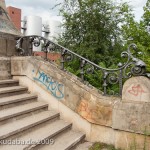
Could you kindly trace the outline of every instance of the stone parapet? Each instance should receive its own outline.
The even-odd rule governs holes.
[[[26,75],[45,90],[50,93],[58,100],[81,116],[88,121],[95,124],[106,126],[116,129],[133,132],[140,133],[144,133],[146,128],[150,130],[149,126],[150,122],[150,114],[149,110],[150,106],[150,95],[149,97],[150,91],[150,80],[145,77],[137,77],[129,79],[124,85],[123,92],[123,101],[121,98],[112,96],[104,96],[95,88],[91,86],[88,86],[82,83],[78,77],[70,73],[60,70],[55,64],[38,59],[35,57],[12,57],[11,64],[11,71],[12,75]],[[133,95],[130,98],[129,94]],[[140,86],[143,89],[139,89]],[[140,95],[134,95],[138,93]]]
[[[142,76],[138,76],[140,77],[135,77],[130,79],[126,81],[123,87],[123,91],[122,94],[123,92],[122,100],[126,102],[139,102],[143,103],[145,102],[150,103],[150,79],[147,78]]]
[[[11,71],[12,75],[26,75],[40,86],[44,88],[47,92],[51,93],[56,99],[60,101],[65,105],[80,115],[85,119],[92,123],[111,127],[112,125],[112,115],[114,104],[118,101],[120,101],[120,99],[116,97],[110,96],[112,97],[107,97],[100,94],[98,90],[91,86],[88,86],[84,84],[74,75],[67,72],[65,72],[61,70],[55,65],[53,63],[45,62],[41,60],[36,59],[32,57],[19,57],[12,57],[11,64],[12,69]]]
[[[17,52],[15,46],[16,48],[16,39],[18,36],[13,35],[0,32],[0,56],[13,56],[17,55]]]
[[[10,62],[11,64],[10,57],[0,57],[0,80],[5,79],[7,79],[11,77],[11,65]]]
[[[30,84],[26,83],[27,81],[21,76],[26,76],[27,80],[32,80],[33,83],[44,90],[45,92],[50,94],[52,98],[42,96],[45,100],[50,101],[50,107],[52,104],[54,108],[58,108],[60,112],[63,112],[64,116],[69,116],[68,118],[74,122],[77,121],[76,124],[80,124],[77,119],[73,118],[67,114],[69,110],[84,120],[88,122],[85,132],[86,132],[89,140],[94,142],[97,141],[104,142],[109,144],[113,144],[117,147],[128,148],[132,144],[136,144],[133,142],[139,142],[139,146],[143,147],[145,141],[146,143],[146,147],[150,148],[150,144],[148,141],[150,141],[150,101],[149,97],[150,91],[149,89],[150,85],[150,80],[145,77],[137,77],[131,78],[124,83],[123,94],[122,99],[118,97],[110,96],[103,96],[102,93],[90,85],[83,84],[78,77],[66,71],[61,71],[57,65],[51,62],[47,62],[43,60],[39,57],[11,57],[11,74],[14,76],[19,76],[22,78],[22,82],[30,87],[29,89],[40,91],[40,89]],[[128,94],[135,95],[130,97]],[[133,98],[137,95],[137,99]],[[141,86],[142,90],[139,89]],[[82,131],[84,127],[82,126]],[[141,94],[140,96],[137,94]],[[144,140],[146,136],[146,140]]]
[[[122,96],[122,101],[117,103],[116,104],[114,108],[113,119],[113,128],[116,129],[133,132],[145,134],[143,133],[146,133],[150,135],[150,79],[149,79],[145,77],[141,76],[139,77],[133,77],[126,81],[123,87]],[[119,123],[118,121],[119,119]]]

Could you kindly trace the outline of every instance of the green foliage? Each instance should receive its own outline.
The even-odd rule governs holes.
[[[146,26],[150,25],[150,0],[147,0],[146,6],[142,9],[144,9],[144,11],[143,18],[142,16],[145,26]]]
[[[150,24],[150,0],[148,0],[145,7],[144,8],[144,13],[142,19],[141,18],[140,22],[136,22],[133,15],[129,15],[129,16],[125,18],[128,19],[124,22],[126,22],[122,27],[123,38],[126,40],[125,47],[126,47],[131,43],[135,43],[137,45],[138,49],[139,52],[143,52],[138,56],[146,63],[147,67],[147,71],[150,72],[150,34],[147,29]]]
[[[116,4],[109,0],[75,0],[71,1],[69,0],[65,0],[61,8],[60,13],[63,17],[63,24],[64,32],[60,38],[59,41],[60,44],[70,49],[84,57],[105,68],[116,68],[119,61],[124,61],[120,57],[121,52],[127,49],[128,45],[132,43],[137,44],[138,50],[141,54],[135,53],[139,58],[143,59],[147,66],[147,71],[150,72],[150,33],[146,30],[150,20],[150,0],[148,0],[146,5],[144,8],[144,14],[140,22],[135,22],[131,7],[126,3]],[[97,88],[102,89],[103,79],[103,75],[101,71],[96,70],[93,74],[86,74],[84,79]],[[80,60],[75,60],[65,64],[67,70],[73,73],[78,76],[80,76]],[[108,90],[111,92],[112,90],[118,92],[118,85],[111,85]]]
[[[65,31],[61,39],[61,43],[65,46],[76,52],[86,58],[98,64],[100,63],[98,62],[105,62],[107,67],[111,66],[111,64],[117,61],[116,56],[118,57],[119,56],[121,51],[122,51],[121,40],[120,35],[121,37],[121,29],[119,26],[119,24],[124,22],[124,19],[129,10],[127,8],[128,5],[125,3],[118,5],[113,4],[111,0],[76,0],[72,1],[68,0],[65,0],[61,10],[61,13],[64,19],[64,25],[63,23],[64,31]],[[111,55],[111,60],[110,58]]]

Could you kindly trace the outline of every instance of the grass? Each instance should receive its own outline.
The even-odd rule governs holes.
[[[97,142],[98,143],[94,143],[93,146],[88,150],[120,150],[122,149],[117,149],[112,145],[108,145],[103,143]]]

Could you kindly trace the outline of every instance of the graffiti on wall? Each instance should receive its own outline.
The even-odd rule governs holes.
[[[82,117],[88,120],[93,121],[92,112],[89,108],[89,106],[87,105],[89,105],[87,101],[83,100],[82,100],[77,110]]]
[[[132,95],[137,96],[144,94],[142,93],[146,93],[140,85],[135,85],[137,86],[132,86],[132,89],[127,91]]]
[[[98,105],[92,104],[89,102],[85,100],[82,100],[79,105],[77,109],[77,112],[84,118],[89,121],[93,123],[108,124],[109,124],[109,121],[111,117],[112,111],[109,107],[105,107],[102,105],[96,104]]]
[[[45,86],[48,91],[55,97],[58,99],[60,99],[64,97],[64,85],[56,81],[51,77],[42,71],[38,71],[36,74],[36,75],[33,79],[38,82]],[[32,72],[34,73],[34,69]]]

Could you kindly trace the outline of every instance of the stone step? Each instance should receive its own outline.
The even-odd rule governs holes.
[[[19,120],[17,120],[14,122],[13,122],[0,126],[0,140],[6,139],[7,138],[18,133],[22,133],[21,132],[29,129],[45,122],[59,116],[59,113],[52,111],[46,111],[30,116],[27,117]],[[41,134],[43,133],[39,133],[39,137]]]
[[[10,79],[6,80],[0,80],[0,88],[14,86],[18,86],[19,85],[19,81],[17,80]]]
[[[54,144],[52,145],[41,145],[37,147],[34,148],[34,150],[69,150],[73,149],[74,146],[78,144],[85,138],[85,134],[82,133],[77,131],[70,130],[66,132],[65,132],[59,136],[58,135],[55,139],[54,137]]]
[[[11,104],[15,103],[29,100],[33,99],[37,99],[37,95],[33,94],[29,94],[28,93],[24,94],[17,95],[6,97],[0,98],[0,106],[8,105]]]
[[[26,93],[28,89],[26,88],[28,87],[18,86],[11,86],[13,87],[8,87],[0,88],[0,98],[3,97],[15,95]]]
[[[90,148],[91,146],[92,148],[93,143],[89,142],[86,142],[82,143],[73,150],[89,150]]]
[[[71,130],[72,124],[59,119],[59,113],[48,109],[48,104],[42,101],[37,101],[37,96],[33,94],[29,94],[27,87],[18,86],[19,82],[17,80],[13,80],[1,80],[0,83],[0,150],[10,150],[14,149],[19,150],[71,150],[75,149],[76,150],[82,149],[83,150],[87,150],[90,144],[82,143],[83,139],[85,138],[85,134],[77,131]],[[16,142],[23,142],[23,144],[18,143],[14,144]],[[38,141],[42,141],[42,145],[40,142]],[[78,143],[80,145],[77,147]]]
[[[27,113],[40,109],[47,107],[48,109],[48,104],[44,102],[41,102],[37,101],[39,102],[35,102],[27,104],[26,104],[19,106],[18,106],[11,108],[5,109],[0,111],[0,121],[1,121],[17,116]]]
[[[53,138],[53,136],[59,135],[58,134],[63,132],[70,128],[71,128],[71,124],[66,122],[62,120],[57,120],[53,122],[45,125],[37,129],[33,130],[30,132],[21,136],[15,138],[14,140],[17,139],[19,141],[26,142],[26,144],[22,144],[18,145],[17,144],[13,145],[2,145],[0,146],[0,150],[10,150],[14,149],[18,150],[29,149],[34,149],[32,148],[36,149],[36,146],[41,143],[38,142],[41,141],[44,143],[42,144],[47,144],[45,143],[52,145],[54,141]],[[29,140],[33,142],[34,143],[28,143]]]

